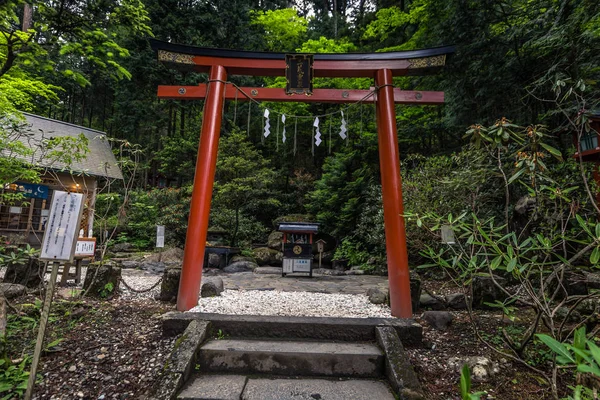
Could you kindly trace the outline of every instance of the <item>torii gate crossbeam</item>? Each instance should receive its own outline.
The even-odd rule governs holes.
[[[406,104],[443,104],[443,92],[427,92],[403,91],[393,88],[393,76],[406,75],[420,75],[435,72],[445,65],[446,56],[454,52],[454,47],[447,47],[401,52],[362,54],[315,54],[313,68],[315,77],[372,77],[378,90],[376,95],[364,101],[375,102],[376,108],[383,201],[391,310],[394,317],[412,318],[409,271],[404,221],[395,107],[395,103]],[[181,99],[206,99],[191,204],[177,304],[178,311],[186,311],[197,305],[201,283],[204,256],[222,116],[223,101],[235,99],[235,88],[226,87],[227,75],[276,76],[285,76],[285,53],[248,52],[187,46],[151,40],[152,47],[157,51],[159,60],[181,71],[209,72],[209,81],[208,85],[190,86],[160,86],[158,93],[160,98]],[[371,91],[316,89],[311,97],[301,95],[287,96],[283,89],[261,88],[243,88],[244,93],[251,93],[251,97],[240,96],[239,100],[280,101],[352,103],[363,99]]]

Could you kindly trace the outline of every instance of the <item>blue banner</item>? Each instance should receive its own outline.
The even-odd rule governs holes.
[[[48,187],[43,185],[32,184],[17,182],[18,187],[17,190],[18,192],[23,193],[24,197],[32,198],[47,199],[48,197]]]

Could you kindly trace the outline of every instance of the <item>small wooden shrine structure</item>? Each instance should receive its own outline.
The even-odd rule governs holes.
[[[317,233],[319,224],[315,223],[299,222],[284,222],[278,224],[278,230],[283,233],[282,243],[283,257],[282,277],[287,275],[285,274],[298,272],[303,273],[308,273],[312,278],[313,266],[313,235]]]

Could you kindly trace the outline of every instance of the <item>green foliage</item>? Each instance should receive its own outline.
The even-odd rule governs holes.
[[[561,342],[546,334],[538,334],[537,337],[552,350],[556,357],[556,362],[561,365],[566,366],[572,366],[576,367],[576,375],[583,375],[588,374],[593,376],[597,379],[600,378],[600,347],[586,336],[586,328],[583,326],[576,330],[572,344]],[[573,396],[569,396],[568,399],[583,400],[592,399],[596,397],[594,390],[582,384],[578,384],[573,390]]]
[[[479,400],[484,393],[484,392],[471,393],[471,372],[467,364],[464,364],[461,370],[460,383],[460,392],[462,400]]]
[[[251,12],[252,24],[259,25],[264,29],[267,48],[272,51],[292,51],[302,42],[307,32],[308,20],[298,16],[297,10],[290,8],[283,9],[262,11],[255,11]]]
[[[111,282],[109,282],[99,291],[100,297],[105,298],[109,297],[113,292],[115,288],[113,283]]]
[[[14,365],[6,359],[0,359],[0,395],[3,395],[2,400],[7,400],[12,398],[16,395],[21,396],[25,393],[30,373],[29,371],[31,362],[31,358],[27,355],[19,364]],[[42,379],[40,374],[37,378],[38,381]]]

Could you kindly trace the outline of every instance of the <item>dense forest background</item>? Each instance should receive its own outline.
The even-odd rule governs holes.
[[[206,75],[177,73],[158,63],[147,38],[198,46],[281,52],[365,52],[405,50],[455,44],[456,52],[438,76],[395,78],[395,85],[404,89],[437,90],[446,92],[445,106],[397,106],[397,123],[407,212],[417,216],[429,212],[457,215],[467,210],[513,223],[513,206],[531,191],[516,178],[509,190],[495,167],[500,164],[509,176],[518,167],[514,155],[519,146],[502,143],[510,152],[487,152],[472,145],[473,127],[491,127],[504,117],[512,122],[506,129],[544,124],[545,141],[564,156],[561,160],[548,158],[544,166],[553,187],[574,187],[569,199],[584,214],[593,211],[592,199],[583,191],[582,178],[591,174],[591,164],[584,166],[584,175],[572,155],[576,126],[568,122],[595,112],[600,74],[600,4],[595,0],[421,0],[217,1],[171,0],[40,1],[0,0],[0,108],[3,112],[26,111],[107,132],[119,149],[135,148],[138,165],[124,164],[132,190],[119,189],[117,184],[98,198],[98,227],[118,227],[117,240],[132,241],[140,248],[152,248],[155,224],[165,224],[171,245],[183,246],[202,115],[203,102],[159,100],[155,92],[159,84],[196,84],[206,81]],[[253,242],[265,242],[276,218],[292,214],[311,215],[338,242],[337,256],[358,264],[385,267],[385,259],[375,115],[372,105],[357,105],[346,110],[350,140],[344,142],[336,135],[340,121],[337,115],[324,123],[333,125],[332,142],[326,132],[325,143],[311,152],[312,119],[298,121],[297,150],[294,154],[290,141],[276,144],[275,135],[262,138],[263,107],[290,115],[322,115],[342,109],[336,104],[276,104],[252,105],[230,102],[226,104],[210,223],[228,231],[230,243],[244,247]],[[369,88],[373,83],[369,79],[316,80],[316,87]],[[233,76],[230,81],[243,86],[278,86],[277,80]],[[423,235],[409,223],[409,243],[413,260],[423,248]]]

